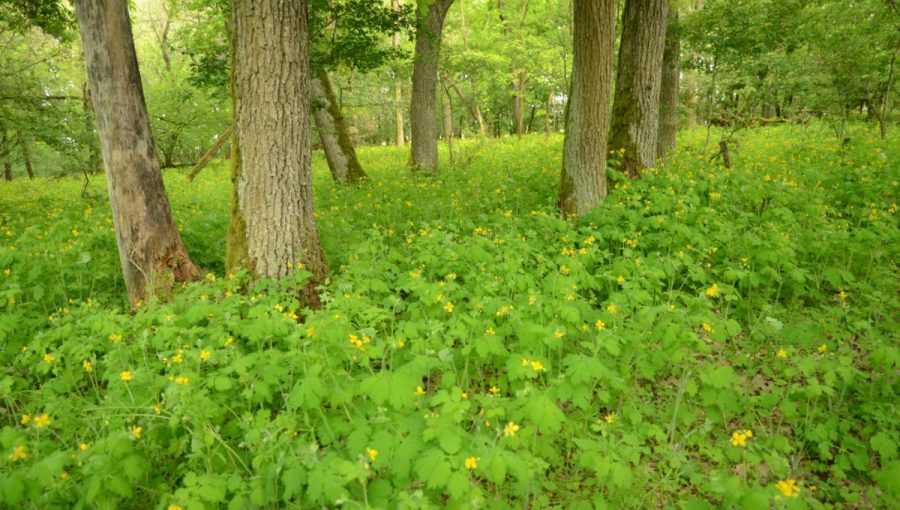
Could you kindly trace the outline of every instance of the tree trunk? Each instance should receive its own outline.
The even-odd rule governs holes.
[[[339,183],[356,183],[368,177],[362,168],[357,156],[342,114],[337,102],[331,83],[325,71],[319,71],[311,81],[314,96],[319,104],[313,108],[313,114],[329,168],[335,181]]]
[[[159,293],[168,294],[176,283],[197,279],[200,272],[188,256],[173,218],[164,186],[146,109],[126,0],[76,0],[76,7],[108,188],[121,265],[132,305]]]
[[[421,7],[417,10],[415,55],[412,82],[412,95],[410,111],[411,137],[411,156],[410,165],[413,170],[432,175],[438,173],[438,158],[436,124],[436,112],[437,70],[442,32],[445,16],[453,0],[431,0],[427,7]]]
[[[678,11],[676,5],[670,5],[665,40],[660,91],[659,108],[659,125],[657,143],[657,158],[664,158],[676,148],[676,137],[679,125],[679,89],[680,67],[680,41]]]
[[[3,161],[4,169],[4,179],[7,181],[12,181],[12,167],[11,162],[7,159],[10,152],[11,152],[11,148],[7,146],[8,139],[5,129],[0,132],[0,157]]]
[[[441,93],[442,122],[442,128],[443,135],[448,145],[449,157],[451,164],[453,161],[453,131],[452,108],[452,99],[450,95],[449,90],[442,80],[443,95]]]
[[[561,185],[558,207],[565,216],[583,215],[607,195],[606,174],[607,139],[610,123],[609,97],[612,78],[615,40],[616,0],[574,0],[573,66],[571,91],[565,117],[565,136]]]
[[[206,166],[215,156],[226,142],[232,137],[234,126],[232,123],[225,131],[218,136],[216,141],[194,166],[187,177],[188,181],[192,181]]]
[[[394,103],[395,115],[396,145],[399,147],[404,147],[405,143],[404,124],[402,106],[402,82],[398,76],[395,76],[394,83]],[[395,50],[399,49],[401,36],[400,32],[394,32],[392,39],[392,45]],[[395,12],[400,9],[401,4],[401,0],[392,0],[392,8]]]
[[[24,136],[21,131],[17,131],[16,134],[18,144],[20,148],[22,154],[23,160],[26,170],[29,179],[34,179],[34,175],[32,163],[30,156],[30,154],[28,142]]]
[[[102,158],[99,148],[98,141],[94,133],[94,127],[96,123],[94,117],[94,108],[89,83],[83,83],[82,88],[82,105],[84,116],[84,124],[85,134],[87,138],[86,143],[88,147],[88,172],[93,173],[99,172],[102,166]]]
[[[660,88],[668,6],[668,0],[626,0],[623,16],[623,27],[618,59],[617,74],[612,116],[613,122],[609,142],[610,151],[624,150],[620,171],[633,178],[639,177],[643,169],[654,166],[656,161]]]
[[[552,132],[552,116],[551,112],[552,108],[552,99],[553,95],[552,91],[548,93],[546,101],[545,120],[545,135],[547,140],[549,140],[551,136]]]
[[[227,266],[229,270],[245,268],[254,276],[265,278],[281,278],[291,273],[301,264],[314,275],[305,290],[305,304],[316,307],[319,303],[315,285],[325,278],[328,269],[313,216],[310,135],[310,82],[307,0],[235,0],[233,7],[233,112],[235,123],[232,164],[232,179],[234,186],[232,215],[228,236]]]

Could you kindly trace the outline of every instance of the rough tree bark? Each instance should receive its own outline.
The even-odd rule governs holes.
[[[410,112],[411,138],[411,152],[410,165],[413,171],[419,171],[431,175],[438,173],[438,159],[436,117],[437,71],[444,18],[454,0],[431,0],[427,2],[419,2],[416,17],[416,37]]]
[[[232,164],[233,197],[231,222],[229,226],[226,263],[229,270],[246,268],[255,277],[280,278],[290,274],[301,262],[313,275],[305,290],[306,305],[315,306],[319,303],[315,285],[327,275],[327,265],[313,216],[310,139],[310,79],[307,0],[235,0],[233,7],[233,112],[235,123]]]
[[[609,99],[613,69],[616,11],[616,0],[574,0],[573,65],[571,91],[565,114],[565,136],[561,185],[558,206],[564,215],[570,216],[584,214],[606,196],[606,167],[607,139],[610,123],[610,110]]]
[[[676,139],[679,123],[679,90],[680,68],[680,40],[678,11],[676,5],[670,5],[665,40],[660,91],[659,108],[659,125],[657,141],[657,158],[664,158],[676,148]]]
[[[312,90],[316,103],[313,107],[313,115],[329,168],[336,183],[355,183],[368,178],[358,159],[327,72],[319,70],[311,80]]]
[[[23,160],[26,170],[29,179],[34,179],[34,175],[32,163],[29,149],[29,145],[27,140],[21,131],[16,131],[17,142],[20,148],[22,154]]]
[[[146,109],[126,0],[76,0],[76,7],[107,182],[120,259],[129,296],[133,305],[146,298],[171,291],[175,283],[199,278],[199,271],[190,259],[175,224],[163,182]]]
[[[405,143],[404,123],[402,105],[402,81],[399,77],[395,75],[394,82],[394,99],[395,121],[396,143],[397,147],[403,147]],[[395,32],[392,37],[392,45],[395,50],[399,49],[401,36],[400,32]],[[396,11],[400,9],[401,4],[401,0],[391,0],[392,10]]]
[[[639,177],[643,169],[655,166],[658,129],[659,98],[668,6],[668,0],[626,0],[624,10],[621,42],[619,51],[615,92],[612,114],[613,123],[609,141],[610,151],[624,150],[620,171],[633,178]]]

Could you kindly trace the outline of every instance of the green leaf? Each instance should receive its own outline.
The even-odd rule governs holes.
[[[566,418],[554,402],[544,395],[539,395],[531,400],[525,407],[525,414],[529,419],[546,432],[555,433],[560,431],[562,422]]]

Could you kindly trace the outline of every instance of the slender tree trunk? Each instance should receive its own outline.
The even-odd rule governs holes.
[[[218,136],[216,141],[194,166],[187,177],[188,181],[193,181],[196,177],[207,165],[215,156],[232,136],[234,128],[234,124],[230,124],[225,131]]]
[[[232,218],[229,226],[227,264],[229,270],[246,268],[255,276],[266,278],[281,278],[291,273],[301,264],[314,275],[303,295],[306,305],[317,306],[319,302],[315,285],[326,277],[327,265],[313,216],[310,135],[310,80],[307,0],[235,0],[233,7],[233,75],[232,80],[235,126],[232,165],[232,178],[234,185]]]
[[[34,175],[32,163],[30,156],[29,146],[28,142],[24,136],[21,131],[16,131],[16,135],[18,144],[20,148],[22,154],[23,160],[26,170],[29,179],[34,179]]]
[[[610,151],[624,150],[620,171],[633,178],[639,177],[643,169],[654,166],[656,161],[660,88],[668,6],[668,0],[626,0],[623,16],[623,27],[618,59],[617,76],[612,116],[613,122],[609,143]]]
[[[607,194],[606,173],[607,138],[610,124],[609,96],[612,78],[615,40],[616,0],[574,0],[573,66],[571,91],[565,117],[565,136],[561,185],[558,206],[562,213],[568,216],[581,215],[597,205]]]
[[[552,91],[547,94],[545,113],[545,136],[548,141],[551,137],[552,131],[552,101],[553,93]]]
[[[120,259],[129,296],[133,305],[160,292],[167,295],[173,288],[175,283],[197,279],[200,272],[189,258],[172,215],[156,154],[145,104],[126,0],[76,0],[76,8],[99,135]]]
[[[677,7],[673,4],[669,6],[668,23],[666,33],[662,70],[659,105],[659,125],[657,143],[657,158],[664,158],[676,148],[676,137],[679,125],[679,94],[680,60],[679,20]]]
[[[451,164],[454,160],[453,153],[453,138],[452,99],[449,90],[443,80],[442,81],[443,94],[441,94],[442,121],[443,135],[448,145],[449,157]]]
[[[402,104],[402,81],[399,76],[395,76],[394,81],[394,103],[395,115],[396,145],[404,148],[405,140]],[[392,38],[392,45],[395,50],[399,48],[401,33],[395,32]],[[401,0],[392,0],[392,10],[398,11],[401,5]]]
[[[7,146],[8,141],[9,141],[5,130],[0,130],[0,157],[3,161],[4,171],[4,179],[7,181],[12,181],[12,167],[11,162],[7,159],[11,151],[11,147]]]
[[[415,53],[412,83],[412,95],[410,111],[411,137],[411,156],[410,165],[413,170],[432,175],[438,173],[438,158],[436,124],[436,110],[437,70],[442,32],[445,16],[453,0],[431,0],[427,7],[420,7],[417,12]]]
[[[358,159],[341,111],[339,107],[329,78],[325,71],[319,71],[311,81],[314,96],[323,107],[313,109],[313,115],[318,129],[319,135],[333,179],[339,183],[355,183],[368,178]]]
[[[102,158],[97,138],[94,134],[94,128],[96,123],[94,117],[94,110],[89,83],[82,83],[82,104],[84,116],[84,126],[86,138],[86,144],[88,147],[88,172],[93,173],[100,172],[102,165]]]

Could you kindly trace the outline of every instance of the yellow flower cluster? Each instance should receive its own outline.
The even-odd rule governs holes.
[[[362,352],[365,352],[365,345],[371,343],[371,339],[365,335],[361,338],[354,334],[349,335],[349,340],[352,345]]]
[[[736,431],[732,433],[731,444],[738,447],[746,447],[746,440],[752,438],[753,434],[751,430],[747,429],[742,431]]]

